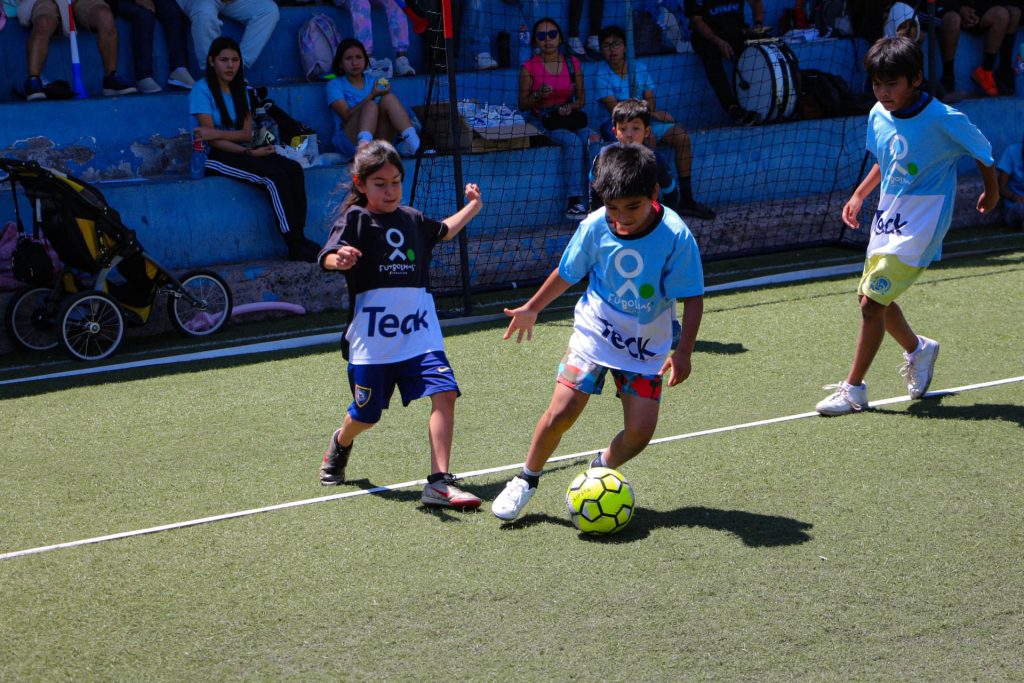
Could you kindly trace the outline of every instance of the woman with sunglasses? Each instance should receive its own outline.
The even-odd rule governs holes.
[[[586,217],[587,211],[582,199],[589,194],[586,184],[589,142],[599,140],[599,136],[588,127],[588,119],[582,109],[586,102],[583,75],[579,60],[571,56],[567,57],[562,54],[562,31],[554,19],[546,17],[535,22],[532,32],[535,54],[523,64],[519,73],[518,100],[519,109],[527,113],[531,123],[540,128],[562,149],[561,158],[568,189],[567,219],[578,221]]]

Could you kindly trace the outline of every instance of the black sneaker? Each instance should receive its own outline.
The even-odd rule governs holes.
[[[137,88],[122,77],[115,71],[105,76],[103,80],[103,96],[109,96],[124,95],[137,93]]]
[[[566,219],[573,221],[582,221],[589,214],[586,208],[582,203],[576,202],[568,207],[565,214]]]
[[[288,242],[288,260],[292,261],[307,262],[316,262],[320,249],[320,245],[313,241],[305,238],[300,239]]]
[[[755,124],[759,121],[759,115],[752,111],[746,110],[738,106],[729,109],[729,115],[733,123],[740,126],[751,126]]]
[[[337,439],[341,429],[337,429],[333,434],[319,470],[320,484],[326,486],[335,486],[345,482],[345,470],[354,442],[347,447],[342,447],[338,444]]]
[[[26,100],[31,101],[46,99],[47,97],[45,92],[43,83],[40,77],[34,76],[25,80],[25,94]]]
[[[691,202],[685,204],[680,203],[677,212],[680,216],[695,218],[705,220],[712,220],[716,217],[716,213],[709,207],[693,199]]]

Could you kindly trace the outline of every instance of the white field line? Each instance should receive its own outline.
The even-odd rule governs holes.
[[[283,503],[140,529],[0,554],[0,561],[57,550],[66,549],[201,525],[264,513],[371,494],[397,490],[425,484],[425,478],[410,481],[320,497]],[[796,414],[664,437],[652,440],[652,445],[769,425],[818,416],[815,411]],[[1024,381],[1024,375],[929,392],[925,396],[933,398]],[[475,477],[522,468],[521,463],[459,473],[460,478]],[[548,462],[555,462],[595,456],[601,448],[553,457]],[[870,402],[870,407],[876,407],[910,401],[909,395],[904,395]]]

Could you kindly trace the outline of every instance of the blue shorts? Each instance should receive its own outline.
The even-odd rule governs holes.
[[[379,421],[383,410],[388,408],[395,386],[399,388],[404,407],[416,399],[448,391],[455,391],[457,395],[461,395],[445,352],[431,352],[399,362],[387,364],[355,365],[348,364],[348,379],[354,400],[348,409],[349,416],[360,422],[374,424]]]

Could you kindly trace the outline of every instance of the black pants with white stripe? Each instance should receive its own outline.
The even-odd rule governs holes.
[[[300,164],[277,154],[260,157],[212,149],[206,164],[206,172],[237,179],[263,188],[268,194],[280,232],[288,243],[303,239],[307,207],[307,200],[303,170]]]

